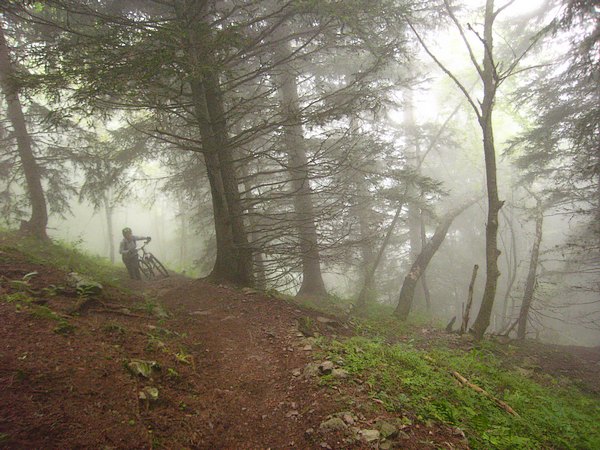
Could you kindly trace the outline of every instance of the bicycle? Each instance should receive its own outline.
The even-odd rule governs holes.
[[[139,255],[138,260],[138,264],[140,271],[146,279],[152,279],[156,277],[161,275],[165,277],[169,276],[168,272],[164,266],[152,253],[145,250],[146,245],[150,242],[150,239],[146,239],[141,247],[137,249]]]

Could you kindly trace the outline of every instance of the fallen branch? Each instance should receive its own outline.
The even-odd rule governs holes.
[[[462,384],[472,389],[490,399],[503,409],[508,413],[514,416],[519,416],[519,414],[511,408],[508,404],[501,400],[495,397],[480,387],[470,382],[463,376],[459,373],[455,371],[449,372]]]
[[[519,414],[511,408],[508,404],[501,400],[495,397],[480,387],[472,383],[459,373],[455,371],[449,371],[450,374],[455,378],[462,384],[472,389],[488,398],[496,403],[500,407],[508,413],[519,418]],[[436,363],[432,358],[425,354],[424,359],[434,365],[434,369],[438,370],[439,368]]]

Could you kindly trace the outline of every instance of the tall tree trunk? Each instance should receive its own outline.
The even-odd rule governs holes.
[[[254,199],[251,192],[251,185],[249,181],[249,174],[246,166],[242,166],[241,168],[245,191],[247,192],[245,199],[248,205],[248,219],[249,225],[248,229],[249,233],[250,246],[252,253],[254,268],[256,283],[256,287],[260,290],[266,290],[267,286],[267,280],[265,262],[262,250],[260,244],[260,233],[258,229],[258,222],[255,215],[256,211],[253,202]]]
[[[409,199],[407,204],[408,212],[408,220],[410,251],[410,260],[414,261],[421,252],[423,244],[421,234],[421,227],[422,217],[420,205],[417,199],[422,200],[422,194],[417,192],[416,187],[411,182],[407,192]],[[413,93],[411,89],[405,90],[405,107],[404,124],[406,136],[409,141],[409,148],[413,148],[413,152],[409,154],[410,165],[418,176],[420,175],[421,161],[419,137],[414,116],[414,110]],[[422,289],[416,291],[417,302],[424,297],[425,286],[423,284],[424,272],[420,279]]]
[[[237,263],[236,283],[249,286],[254,284],[252,265],[252,251],[248,242],[248,236],[244,220],[243,208],[239,188],[239,183],[232,151],[228,137],[229,133],[224,112],[222,95],[220,89],[217,76],[213,71],[205,73],[204,82],[206,89],[206,97],[209,115],[216,140],[221,174],[225,190],[224,194],[227,202],[232,233],[234,256]]]
[[[103,197],[103,201],[105,213],[105,217],[107,225],[107,235],[109,246],[109,256],[111,263],[115,264],[115,251],[113,219],[113,215],[114,207],[110,203],[110,194],[104,191]]]
[[[47,206],[41,180],[40,169],[33,153],[30,136],[28,132],[25,119],[19,97],[18,87],[13,78],[14,72],[3,28],[0,23],[0,86],[3,90],[7,105],[7,114],[15,133],[19,156],[24,172],[29,200],[31,205],[31,217],[24,227],[24,231],[42,240],[48,239],[46,231],[48,220]]]
[[[187,27],[189,39],[188,56],[191,69],[189,78],[192,100],[202,142],[202,149],[211,191],[215,227],[217,254],[215,264],[210,276],[213,280],[245,285],[253,285],[251,256],[244,224],[236,174],[228,138],[228,133],[217,76],[212,65],[207,60],[209,53],[205,46],[207,28],[200,25],[208,2],[196,2],[176,4],[178,17]]]
[[[306,151],[306,143],[303,135],[301,115],[296,78],[289,64],[289,60],[292,54],[289,45],[283,34],[283,30],[279,29],[275,34],[275,47],[274,51],[275,61],[279,68],[275,71],[277,80],[281,104],[281,114],[283,118],[284,145],[288,156],[288,169],[290,174],[295,214],[296,225],[298,233],[303,275],[301,286],[297,295],[302,295],[321,297],[327,294],[323,280],[320,265],[320,254],[316,224],[316,220],[309,180],[310,176]]]
[[[517,338],[523,340],[526,336],[526,330],[529,316],[529,312],[533,301],[537,276],[537,270],[540,246],[542,238],[543,218],[543,208],[541,200],[538,199],[536,209],[535,236],[531,254],[529,268],[525,286],[525,289],[518,322],[517,334]]]
[[[487,0],[486,5],[484,29],[484,36],[485,52],[483,70],[481,74],[484,90],[483,101],[481,105],[481,114],[479,121],[482,128],[488,203],[488,211],[486,229],[486,281],[482,300],[479,312],[472,329],[476,338],[481,339],[489,325],[495,299],[498,279],[500,275],[498,267],[498,258],[500,254],[497,243],[498,223],[498,216],[503,203],[499,200],[497,182],[497,173],[492,121],[492,115],[497,85],[497,78],[492,57],[493,53],[493,25],[494,19],[493,0]]]
[[[435,230],[434,234],[424,247],[413,263],[409,272],[406,276],[402,286],[397,306],[393,314],[401,320],[406,320],[410,312],[413,302],[415,290],[418,281],[424,272],[432,258],[437,251],[444,240],[451,225],[455,218],[476,201],[471,201],[447,214]]]
[[[512,289],[517,276],[517,270],[518,266],[517,259],[517,248],[516,235],[513,224],[512,208],[510,208],[511,213],[510,217],[503,208],[501,211],[509,228],[511,240],[510,246],[506,257],[508,276],[507,285],[502,306],[502,318],[500,334],[502,334],[502,330],[503,330],[510,325],[510,319],[508,310],[509,300],[511,297]]]
[[[355,205],[355,209],[359,224],[361,261],[361,289],[356,306],[363,309],[368,303],[376,298],[377,292],[376,292],[374,275],[370,273],[375,261],[375,254],[373,250],[373,239],[371,229],[371,224],[369,219],[371,207],[370,202],[370,196],[366,185],[366,181],[363,173],[356,173],[357,181],[357,196],[358,200]]]
[[[431,297],[427,281],[427,274],[424,272],[421,277],[421,281],[423,289],[424,296],[427,312],[431,314]],[[421,237],[421,248],[426,245],[427,240],[425,228],[425,224],[422,209],[420,215]]]

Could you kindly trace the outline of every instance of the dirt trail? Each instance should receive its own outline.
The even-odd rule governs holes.
[[[66,295],[40,296],[41,309],[28,303],[0,301],[0,448],[314,448],[325,442],[316,432],[321,421],[338,406],[325,389],[319,388],[315,380],[297,375],[310,360],[309,352],[299,348],[306,346],[295,327],[295,319],[304,313],[287,303],[256,295],[246,296],[232,289],[218,287],[181,277],[129,285],[156,298],[149,302],[138,296],[127,296],[108,290],[99,301],[90,302],[77,316],[66,315],[75,300]],[[0,266],[0,274],[16,279],[34,270],[39,274],[31,280],[31,291],[40,294],[45,286],[61,284],[63,273],[24,263],[13,264]],[[153,360],[162,367],[149,379],[132,375],[124,367],[132,359]],[[138,401],[138,394],[148,386],[158,389],[158,402]],[[161,319],[147,313],[156,299],[170,314]],[[63,319],[75,328],[63,332],[57,329]],[[0,294],[19,295],[3,282]],[[329,438],[332,448],[344,446],[332,434]],[[51,310],[59,312],[56,317],[39,317]]]
[[[307,429],[316,429],[327,414],[335,411],[335,406],[328,394],[319,389],[313,381],[293,374],[294,369],[301,371],[309,361],[309,353],[301,349],[307,344],[298,334],[295,320],[303,315],[302,311],[290,305],[258,295],[247,296],[230,289],[209,285],[202,282],[178,278],[164,281],[158,291],[160,300],[174,316],[164,323],[167,328],[187,335],[186,339],[195,364],[197,393],[202,396],[203,409],[192,420],[198,439],[196,444],[207,448],[272,447],[276,448],[289,447],[307,448],[315,445]]]

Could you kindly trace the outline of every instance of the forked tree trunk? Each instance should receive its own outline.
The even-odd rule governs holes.
[[[215,227],[217,255],[213,270],[209,277],[214,280],[243,285],[253,285],[251,255],[244,226],[236,174],[227,135],[227,130],[217,78],[211,66],[206,60],[208,54],[205,48],[205,36],[201,34],[202,28],[197,25],[203,18],[203,9],[208,5],[203,2],[196,2],[188,5],[184,4],[177,12],[182,21],[187,24],[189,35],[188,57],[193,72],[189,78],[192,100],[202,142],[202,149],[210,186]]]
[[[224,112],[222,96],[218,82],[217,75],[209,70],[204,76],[205,91],[209,115],[217,145],[220,169],[224,187],[224,194],[228,207],[228,217],[232,232],[233,250],[236,266],[235,283],[248,286],[254,285],[252,265],[252,251],[248,242],[248,236],[245,225],[238,180],[232,151],[228,137],[229,133]]]
[[[543,210],[542,203],[538,198],[536,210],[535,236],[531,254],[528,275],[526,280],[525,289],[518,322],[517,334],[517,338],[521,340],[525,339],[529,313],[533,301],[537,276],[537,270],[540,246],[542,240],[543,218]]]
[[[435,254],[444,240],[451,225],[455,218],[476,201],[471,201],[447,214],[436,229],[432,237],[423,248],[421,252],[413,263],[409,272],[405,278],[401,289],[397,306],[393,314],[401,320],[406,320],[410,312],[413,302],[415,290],[417,283]]]
[[[288,63],[292,53],[281,29],[275,33],[276,44],[274,50],[275,61],[279,66],[275,71],[281,103],[281,113],[283,120],[283,135],[285,150],[288,156],[288,170],[290,174],[296,226],[298,233],[300,256],[302,264],[302,282],[297,296],[309,296],[322,297],[327,295],[320,267],[320,254],[316,224],[316,220],[310,185],[310,176],[306,151],[306,144],[303,133],[296,77]]]
[[[25,177],[27,191],[31,208],[30,221],[23,223],[22,230],[42,240],[48,239],[46,231],[48,220],[47,205],[42,185],[40,169],[33,153],[31,139],[27,129],[26,123],[19,97],[18,87],[13,79],[14,73],[4,32],[0,23],[0,84],[7,103],[7,113],[16,137],[19,156]]]
[[[382,259],[384,253],[387,247],[401,213],[403,205],[403,202],[397,207],[395,215],[378,250],[377,254],[373,263],[365,275],[365,278],[363,286],[359,294],[356,304],[356,309],[360,311],[365,308],[368,294],[368,288],[373,282],[375,275],[375,273]]]

